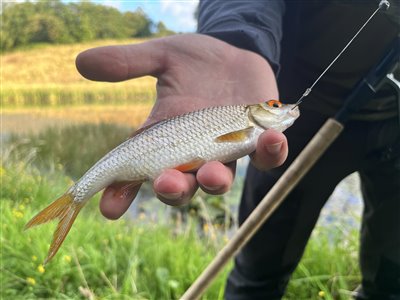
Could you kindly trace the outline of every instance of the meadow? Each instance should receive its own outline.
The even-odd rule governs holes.
[[[97,105],[137,103],[148,103],[153,101],[155,97],[155,79],[147,76],[136,80],[117,83],[94,82],[84,79],[77,71],[75,67],[75,58],[81,52],[90,48],[106,45],[136,43],[143,40],[107,40],[105,41],[80,44],[45,46],[37,47],[32,49],[20,50],[1,55],[2,70],[0,77],[2,84],[2,96],[1,103],[4,108],[29,107],[41,106],[50,107],[60,107],[82,105]]]
[[[134,218],[128,214],[118,221],[105,221],[98,209],[99,195],[93,199],[81,213],[57,256],[46,266],[42,265],[52,236],[53,222],[24,232],[24,225],[37,212],[58,196],[93,163],[106,152],[124,139],[145,120],[155,98],[155,79],[147,77],[123,83],[98,83],[85,80],[75,70],[74,59],[79,52],[91,47],[109,44],[139,42],[128,40],[122,42],[106,41],[83,44],[56,46],[41,46],[34,49],[22,50],[2,55],[1,91],[2,125],[1,131],[2,151],[0,174],[1,185],[0,270],[0,299],[178,299],[229,238],[236,226],[233,222],[240,193],[240,181],[232,192],[222,197],[211,197],[199,192],[192,205],[184,209],[174,211],[154,199],[143,204]],[[357,261],[358,235],[356,226],[349,228],[338,213],[328,227],[320,223],[315,230],[301,262],[294,274],[284,300],[311,299],[350,299],[350,291],[356,287],[360,278]],[[222,300],[225,280],[232,265],[228,265],[202,299]],[[153,197],[148,186],[147,194]]]

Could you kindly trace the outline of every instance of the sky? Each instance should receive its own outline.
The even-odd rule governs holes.
[[[133,11],[140,7],[149,17],[155,23],[161,21],[170,29],[177,32],[194,32],[196,29],[196,22],[194,18],[194,12],[198,4],[198,0],[93,0],[92,2],[114,7],[124,12],[127,11]],[[64,2],[70,2],[69,0]]]

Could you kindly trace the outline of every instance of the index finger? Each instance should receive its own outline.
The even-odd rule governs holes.
[[[138,44],[110,46],[99,47],[87,50],[79,54],[76,59],[76,66],[81,75],[90,80],[100,81],[117,82],[148,75],[156,76],[163,70],[165,63],[163,45],[162,40],[153,40]]]

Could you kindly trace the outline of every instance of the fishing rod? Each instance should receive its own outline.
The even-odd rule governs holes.
[[[346,99],[343,106],[335,116],[328,119],[302,151],[243,223],[234,235],[183,295],[180,299],[185,300],[194,300],[200,298],[209,285],[230,259],[248,242],[299,182],[303,178],[322,155],[338,137],[343,130],[345,122],[349,119],[350,115],[360,109],[366,102],[372,98],[377,90],[387,81],[397,88],[400,98],[400,84],[396,83],[393,77],[386,75],[392,72],[399,61],[400,49],[400,37],[396,37],[394,41],[385,53],[381,61],[370,70],[365,77],[360,80]],[[390,4],[387,0],[382,0],[375,11],[371,15],[342,50],[314,82],[303,94],[296,103],[296,107],[309,95],[313,88],[321,78],[342,54],[379,10],[385,10],[389,8]]]

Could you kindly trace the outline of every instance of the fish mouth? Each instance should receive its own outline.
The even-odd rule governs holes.
[[[300,110],[299,110],[298,106],[293,105],[289,108],[288,113],[289,115],[295,119],[297,119],[298,118],[300,114]]]

